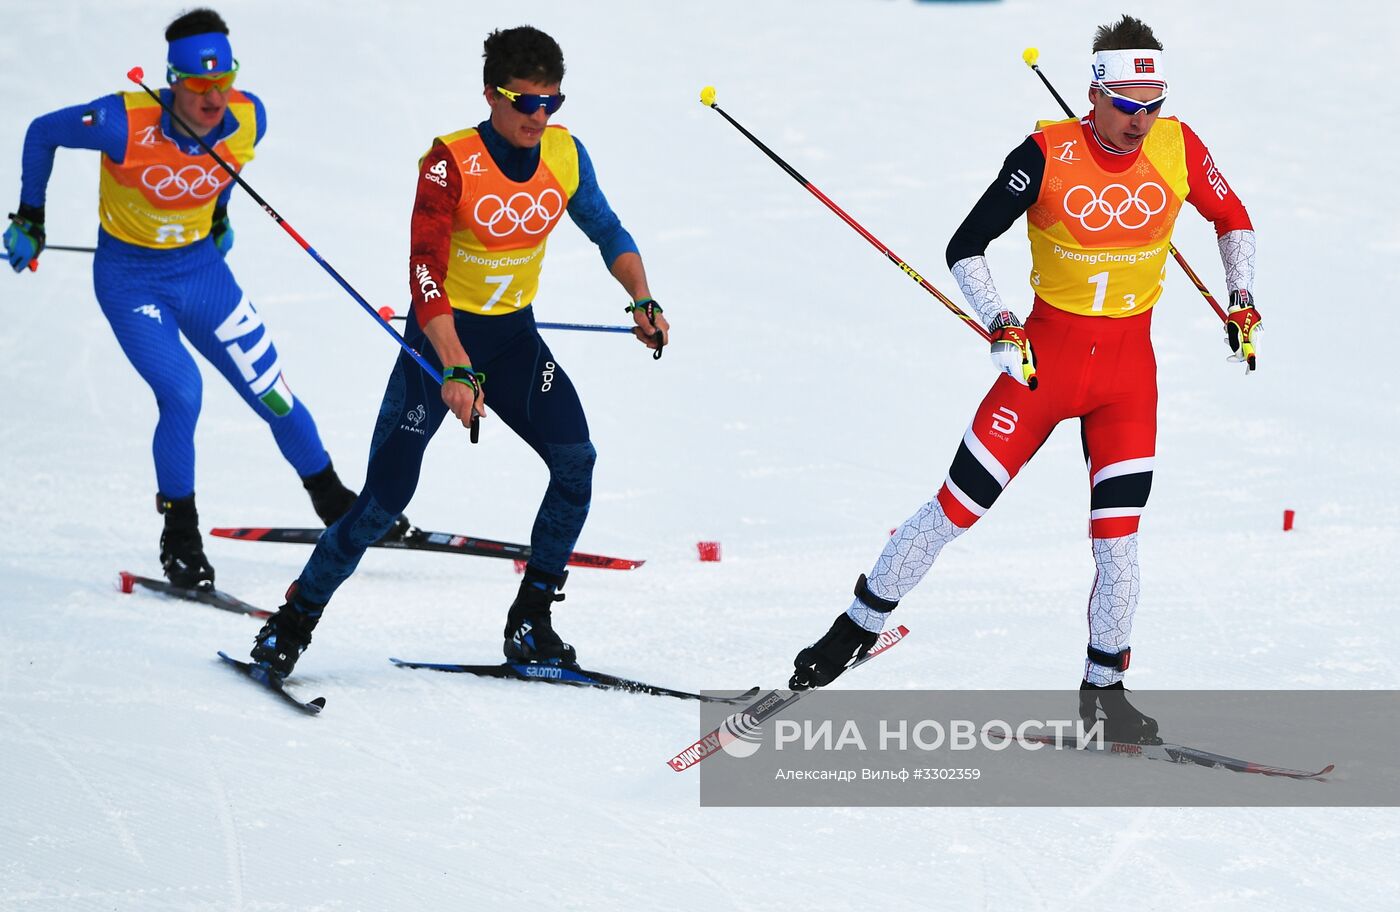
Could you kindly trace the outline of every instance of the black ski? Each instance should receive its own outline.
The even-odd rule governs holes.
[[[273,612],[251,605],[227,593],[214,589],[187,588],[176,586],[166,581],[136,575],[122,570],[119,575],[118,587],[121,592],[129,594],[138,586],[159,593],[184,600],[196,602],[231,612],[243,614],[262,619],[270,618]]]
[[[293,706],[311,715],[319,714],[326,704],[325,697],[317,697],[309,701],[302,701],[284,688],[282,681],[259,666],[232,658],[222,651],[217,654],[223,661],[237,670],[246,677],[274,693]]]
[[[1213,753],[1200,749],[1173,743],[1150,744],[1104,741],[1101,749],[1087,743],[1082,750],[1116,756],[1204,766],[1239,772],[1296,779],[1321,779],[1333,771],[1336,765],[1330,764],[1315,772],[1273,766]],[[1027,735],[1019,736],[1020,741],[1073,750],[1080,749],[1075,738],[1070,736],[1057,742],[1054,735]]]
[[[402,538],[382,540],[370,546],[395,549],[427,551],[507,559],[525,562],[533,555],[529,545],[498,541],[448,533],[414,529]],[[210,535],[241,540],[316,545],[325,528],[305,528],[235,527],[210,529]],[[574,552],[567,559],[567,565],[604,569],[629,570],[642,566],[646,561]]]
[[[731,697],[717,697],[673,689],[582,668],[531,663],[505,663],[490,665],[476,665],[447,663],[413,662],[389,658],[398,667],[424,669],[505,679],[534,681],[544,683],[579,686],[688,699],[704,702],[737,703],[750,698],[759,692],[756,686],[746,693]]]

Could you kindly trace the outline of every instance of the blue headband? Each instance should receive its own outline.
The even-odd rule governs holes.
[[[170,68],[185,74],[197,75],[227,73],[235,69],[235,63],[227,35],[219,33],[206,33],[177,39],[169,43],[167,61]]]

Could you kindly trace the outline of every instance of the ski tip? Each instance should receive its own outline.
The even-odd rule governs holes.
[[[324,709],[326,702],[325,697],[317,697],[304,704],[310,712],[317,713]]]
[[[1319,778],[1327,775],[1334,771],[1335,767],[1335,764],[1329,764],[1317,773],[1313,774],[1313,778]]]
[[[267,527],[242,528],[238,527],[221,527],[209,529],[209,534],[218,537],[258,540],[266,536],[271,529]]]
[[[1028,67],[1035,67],[1038,61],[1039,52],[1037,48],[1033,47],[1028,47],[1023,51],[1022,58]]]
[[[120,571],[118,576],[117,587],[119,591],[125,594],[131,594],[135,586],[135,575],[127,571]]]

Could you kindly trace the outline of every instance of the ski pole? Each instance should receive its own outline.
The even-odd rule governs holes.
[[[1169,243],[1169,252],[1197,289],[1214,310],[1223,323],[1228,321],[1226,313],[1202,281],[1173,244]],[[1073,118],[1077,116],[1055,89],[1038,65],[1038,48],[1030,47],[1023,51],[1023,60],[1037,75],[1059,104],[1066,115]]]
[[[923,288],[935,297],[950,311],[986,341],[991,342],[990,333],[979,323],[955,304],[908,264],[887,247],[785,161],[716,104],[716,89],[706,86],[700,93],[700,102],[718,113],[792,177]]]
[[[172,120],[197,141],[201,148],[249,194],[277,224],[281,227],[359,304],[439,386],[444,382],[441,374],[430,365],[422,354],[409,345],[404,339],[313,247],[272,207],[226,162],[154,91],[144,83],[144,70],[140,67],[135,67],[127,72],[128,79],[137,84],[171,116]],[[471,443],[476,443],[479,435],[479,415],[473,410],[470,432]]]
[[[51,250],[66,251],[89,253],[95,253],[97,248],[57,245],[46,245],[44,247],[45,251]],[[36,272],[39,266],[37,257],[29,262],[28,269],[32,272]]]
[[[557,322],[536,322],[536,327],[542,329],[634,334],[631,327],[596,324],[561,323]],[[389,321],[406,321],[407,316],[394,314],[390,308],[386,306],[379,310],[380,316]]]
[[[440,384],[442,380],[441,375],[386,322],[380,318],[378,313],[344,278],[310,246],[308,242],[226,162],[154,91],[144,83],[144,70],[136,66],[127,73],[128,78],[139,86],[169,114],[174,122],[195,139],[203,150],[212,157],[217,164],[264,209],[267,214],[281,227],[358,303],[375,319],[422,368]]]
[[[73,252],[96,253],[96,247],[89,247],[45,244],[43,249],[48,250],[69,251]],[[38,259],[36,257],[27,264],[28,271],[35,272],[38,268]],[[22,220],[12,212],[9,216],[10,220],[17,224]]]

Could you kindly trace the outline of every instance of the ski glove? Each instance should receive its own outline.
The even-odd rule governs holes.
[[[991,359],[994,366],[1031,390],[1037,389],[1038,381],[1036,375],[1036,361],[1028,334],[1017,317],[1011,311],[1002,311],[994,320],[991,326]]]
[[[33,207],[21,204],[18,214],[10,214],[11,225],[4,231],[3,238],[6,257],[15,272],[21,272],[35,261],[45,246],[44,211],[43,207]]]
[[[1252,296],[1248,290],[1240,289],[1231,292],[1229,309],[1225,324],[1226,340],[1233,353],[1226,360],[1246,363],[1246,374],[1256,369],[1257,346],[1262,332],[1261,316],[1255,308]]]
[[[862,628],[843,612],[824,636],[798,653],[794,662],[794,671],[788,685],[793,691],[828,685],[854,662],[864,657],[876,643],[879,634]]]
[[[221,205],[214,210],[210,234],[216,247],[222,255],[226,256],[233,246],[235,234],[229,220],[226,207]]]

